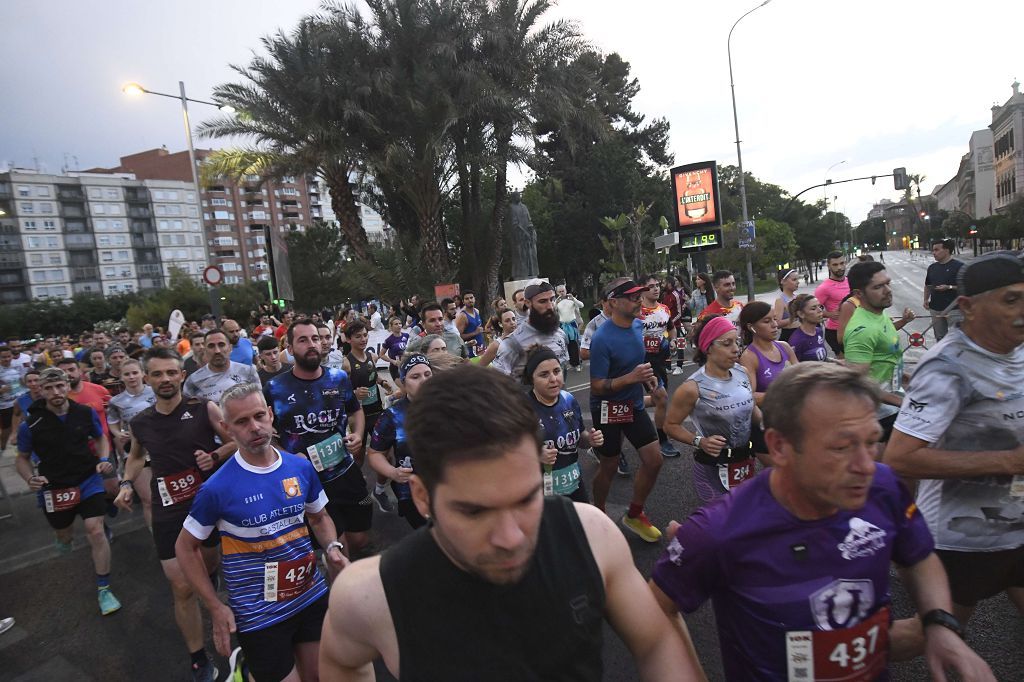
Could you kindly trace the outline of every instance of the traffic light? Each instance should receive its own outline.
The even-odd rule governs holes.
[[[905,166],[893,169],[894,187],[895,190],[906,190],[909,186],[909,179],[907,175]]]

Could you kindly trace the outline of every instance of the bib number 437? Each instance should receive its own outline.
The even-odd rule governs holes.
[[[787,633],[788,680],[834,682],[865,682],[876,679],[886,668],[888,657],[888,637],[889,613],[887,608],[883,608],[856,626],[830,631],[792,631]]]

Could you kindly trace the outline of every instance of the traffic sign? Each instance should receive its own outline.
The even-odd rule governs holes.
[[[204,282],[213,287],[219,286],[223,281],[224,277],[223,273],[219,267],[215,265],[210,265],[203,270],[203,278]]]

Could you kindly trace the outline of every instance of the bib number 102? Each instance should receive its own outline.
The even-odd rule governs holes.
[[[853,638],[849,643],[839,642],[828,656],[829,660],[843,668],[847,668],[851,666],[856,666],[864,662],[867,657],[873,655],[877,649],[880,626],[876,625],[868,629],[864,636]]]

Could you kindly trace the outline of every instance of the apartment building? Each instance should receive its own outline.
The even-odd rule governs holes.
[[[191,183],[147,183],[125,173],[74,172],[63,175],[42,174],[32,170],[16,169],[0,175],[0,303],[14,303],[43,298],[70,299],[74,294],[89,293],[107,295],[159,289],[168,283],[173,264],[197,276],[207,264],[194,187]],[[172,235],[185,234],[191,247],[184,253],[170,253],[165,263],[160,247],[165,235]],[[153,192],[159,192],[160,200],[154,203]],[[179,242],[177,235],[169,240]]]
[[[989,127],[992,134],[994,154],[994,199],[992,205],[993,211],[1000,212],[1004,210],[1019,196],[1018,192],[1024,187],[1018,180],[1024,181],[1024,104],[1024,95],[1020,91],[1020,83],[1016,81],[1012,84],[1012,96],[1001,106],[992,106],[992,121]]]

